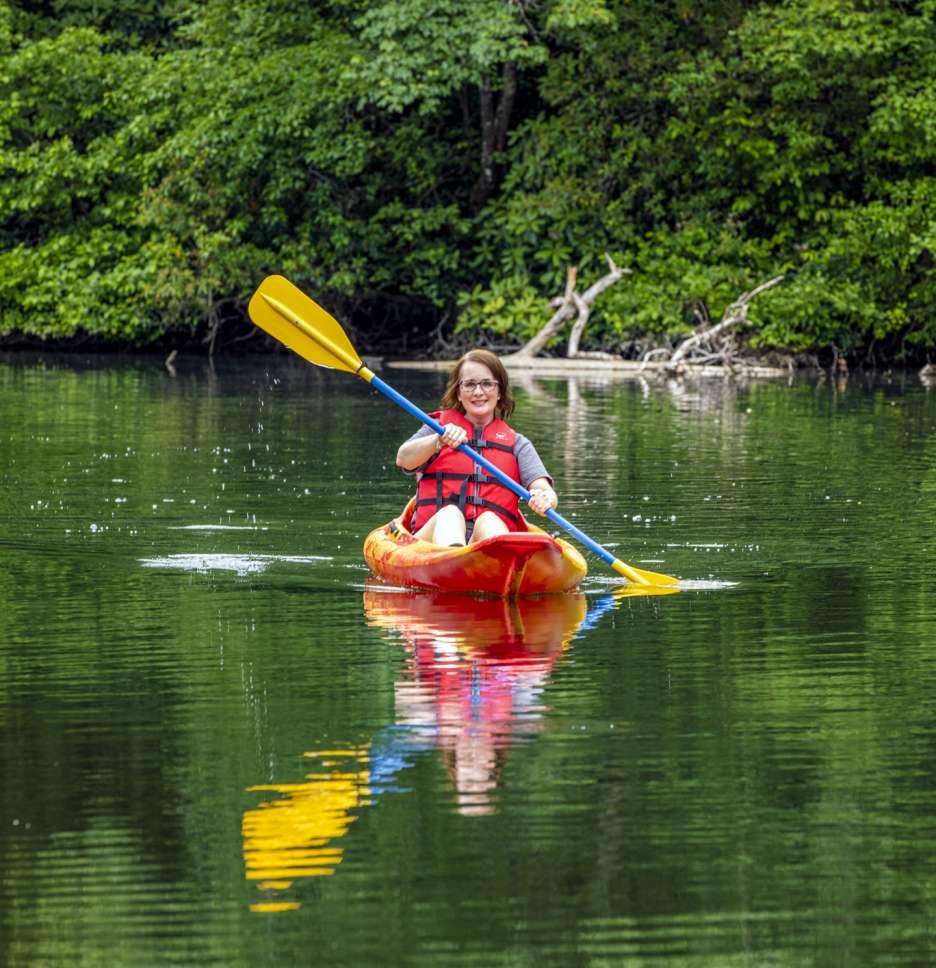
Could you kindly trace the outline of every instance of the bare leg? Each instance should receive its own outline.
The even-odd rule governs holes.
[[[496,514],[490,511],[484,511],[476,519],[470,542],[474,543],[500,534],[507,533],[509,529],[502,519]]]
[[[414,535],[418,538],[439,545],[446,546],[456,544],[464,545],[466,541],[466,526],[465,519],[459,508],[454,505],[447,505],[434,514]]]

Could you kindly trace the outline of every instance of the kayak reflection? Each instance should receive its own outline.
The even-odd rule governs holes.
[[[515,736],[535,732],[543,709],[538,699],[554,663],[585,618],[586,608],[584,595],[559,595],[527,600],[477,599],[461,595],[367,590],[363,599],[367,623],[398,634],[410,655],[405,674],[395,685],[396,721],[376,736],[369,747],[323,750],[303,754],[313,768],[300,783],[253,785],[248,791],[279,794],[244,813],[242,827],[245,874],[265,896],[249,906],[252,911],[269,913],[297,909],[301,904],[283,895],[298,879],[333,874],[343,859],[341,842],[361,810],[389,790],[403,790],[400,777],[422,754],[441,750],[456,792],[456,808],[467,815],[492,810],[491,795],[499,780],[508,748]]]
[[[405,676],[395,683],[396,726],[376,738],[371,748],[371,783],[378,788],[387,785],[416,754],[440,750],[455,794],[455,808],[464,815],[487,813],[493,809],[492,795],[499,783],[509,747],[518,738],[538,731],[545,708],[539,700],[553,665],[586,616],[586,598],[580,594],[553,595],[537,599],[476,599],[455,595],[371,590],[364,592],[364,612],[369,624],[399,633],[409,655]]]
[[[453,808],[465,816],[492,813],[510,747],[540,731],[547,708],[541,699],[551,672],[571,641],[596,625],[626,597],[671,594],[676,591],[622,585],[599,598],[568,594],[510,600],[406,590],[392,591],[374,583],[362,595],[367,624],[385,631],[406,649],[407,661],[394,687],[395,722],[379,732],[368,746],[324,749],[303,754],[311,769],[302,782],[250,786],[249,791],[279,794],[244,812],[242,827],[245,873],[265,898],[249,905],[256,913],[297,909],[301,904],[283,895],[297,880],[333,874],[343,859],[342,839],[365,807],[375,804],[382,793],[406,791],[406,773],[423,755],[441,754],[453,794]]]

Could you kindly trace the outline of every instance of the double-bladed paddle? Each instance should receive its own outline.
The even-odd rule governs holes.
[[[437,433],[442,435],[444,427],[383,381],[364,365],[339,323],[326,311],[285,278],[278,275],[271,275],[262,282],[251,299],[248,309],[251,318],[256,325],[308,361],[316,365],[348,372],[358,376]],[[632,582],[642,585],[672,585],[678,582],[677,578],[636,568],[619,560],[552,509],[545,516],[573,536],[616,571]],[[525,501],[530,501],[530,492],[465,443],[459,449],[495,477],[498,481]]]

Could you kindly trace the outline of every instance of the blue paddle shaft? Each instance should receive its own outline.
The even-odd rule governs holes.
[[[369,381],[371,385],[438,434],[444,433],[444,427],[428,414],[423,411],[375,375]],[[530,492],[465,443],[456,448],[465,454],[495,477],[499,482],[525,501],[530,501]],[[546,513],[546,517],[575,537],[592,552],[607,563],[613,565],[617,558],[586,535],[554,510],[550,508]]]

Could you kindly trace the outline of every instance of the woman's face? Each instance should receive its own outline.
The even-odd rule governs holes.
[[[500,387],[490,369],[486,365],[469,359],[461,366],[458,398],[464,408],[468,420],[477,425],[483,426],[492,420],[500,395]],[[489,390],[483,386],[486,380]]]

